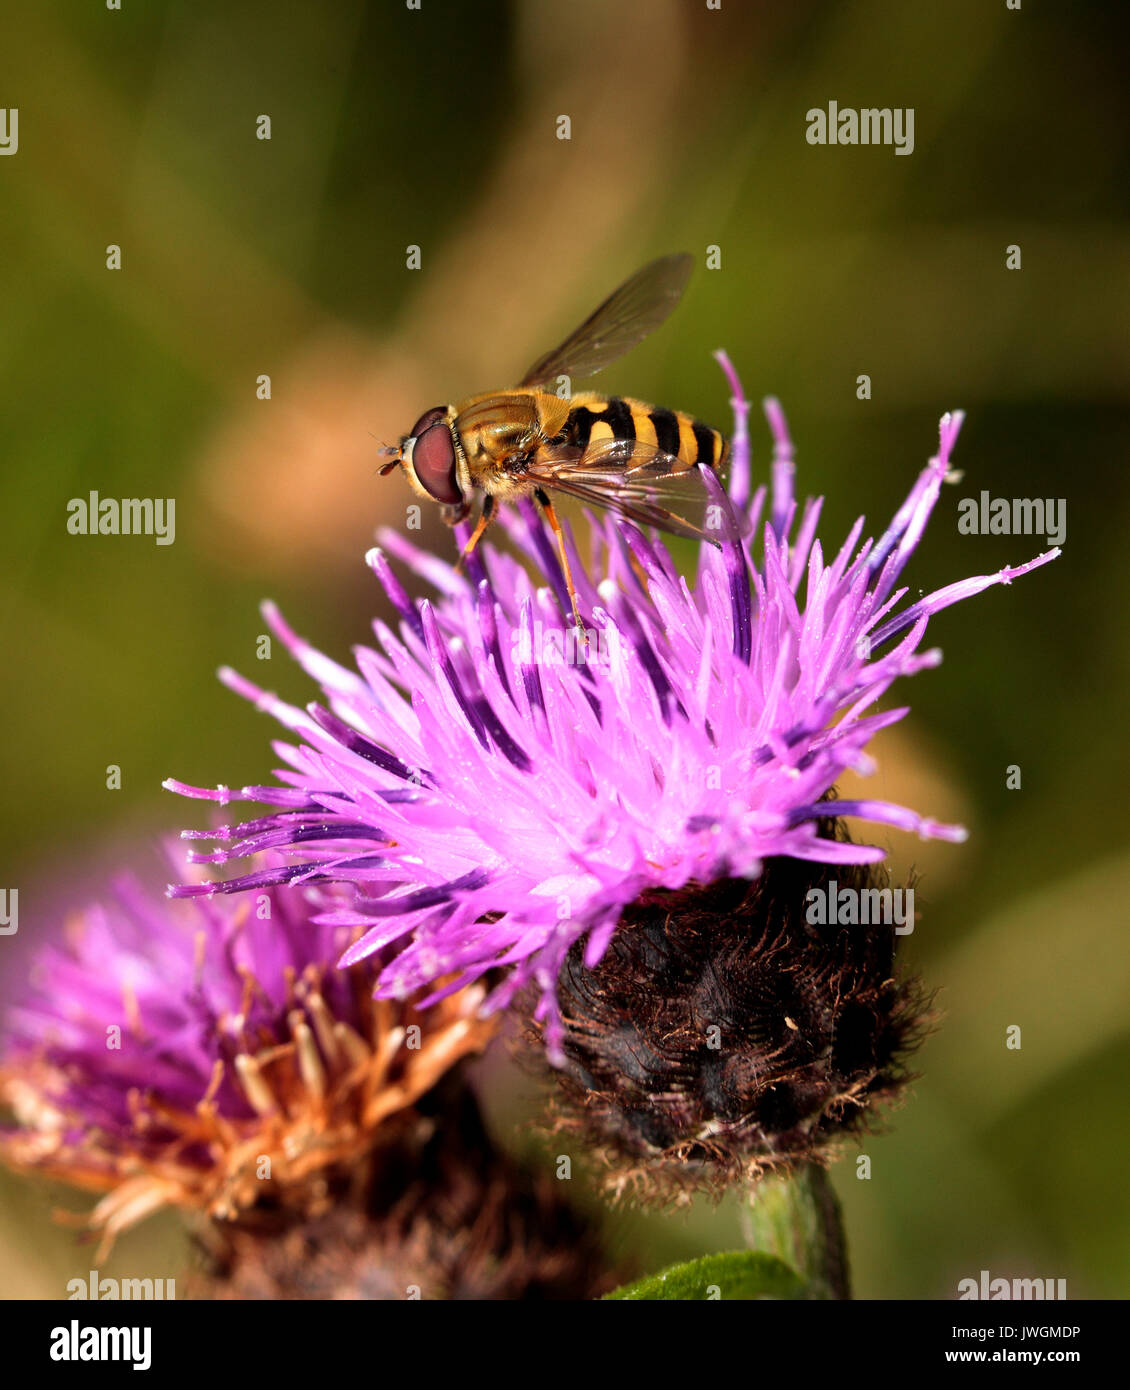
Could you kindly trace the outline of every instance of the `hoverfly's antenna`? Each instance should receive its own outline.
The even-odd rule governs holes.
[[[379,456],[383,456],[388,461],[379,465],[377,470],[382,477],[386,476],[394,470],[402,460],[402,445],[393,446],[381,444],[377,451]],[[375,439],[376,435],[370,435]]]

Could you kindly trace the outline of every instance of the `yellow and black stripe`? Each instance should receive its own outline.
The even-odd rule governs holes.
[[[562,434],[565,440],[583,448],[601,439],[638,440],[650,444],[688,464],[704,464],[717,469],[725,456],[726,442],[722,434],[685,413],[654,406],[628,398],[589,398],[569,412]]]

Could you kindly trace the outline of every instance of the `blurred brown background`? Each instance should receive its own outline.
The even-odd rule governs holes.
[[[969,411],[955,460],[966,478],[946,492],[907,578],[914,593],[1026,559],[1046,547],[1042,537],[959,536],[956,503],[965,495],[1067,498],[1066,553],[1052,568],[944,614],[932,628],[947,662],[902,690],[915,713],[879,743],[876,790],[972,828],[960,849],[889,836],[897,869],[918,864],[923,917],[908,949],[949,1016],[921,1057],[922,1080],[886,1135],[868,1142],[872,1181],[838,1166],[860,1296],[953,1298],[957,1279],[980,1272],[1066,1278],[1070,1297],[1125,1295],[1130,1271],[1130,1188],[1126,1183],[1130,860],[1113,793],[1127,778],[1124,541],[1130,293],[1124,16],[1108,6],[850,4],[622,0],[339,3],[320,7],[200,0],[104,8],[4,3],[0,101],[19,110],[19,153],[0,161],[0,333],[4,498],[1,510],[4,782],[1,882],[20,888],[21,933],[0,946],[9,980],[21,949],[136,845],[194,819],[158,786],[167,774],[205,783],[263,780],[272,728],[213,681],[225,661],[300,699],[310,692],[292,670],[253,671],[259,599],[270,594],[299,630],[339,657],[364,636],[382,598],[361,562],[378,522],[403,522],[406,484],[376,477],[375,439],[396,439],[427,406],[508,381],[649,256],[686,247],[701,263],[674,323],[599,383],[727,423],[726,388],[709,352],[725,345],[752,396],[779,395],[797,440],[799,491],[825,493],[825,548],[862,512],[881,530],[932,449],[943,409]],[[59,1193],[0,1178],[0,1296],[55,1296],[88,1265],[72,1234],[48,1223]],[[685,1215],[614,1219],[614,1237],[649,1266],[742,1241],[733,1203]],[[176,498],[176,544],[69,536],[65,504],[89,493]],[[915,149],[809,147],[804,113],[828,104],[915,108]],[[124,1239],[109,1269],[177,1273],[177,1225],[165,1220]],[[500,1117],[517,1111],[509,1073],[492,1067],[487,1082]],[[766,468],[766,431],[754,418],[755,465]],[[1023,1026],[1023,1051],[1004,1050],[1008,1024]],[[1005,790],[1005,766],[1022,766],[1023,790]],[[1005,270],[1007,245],[1022,247],[1023,269]],[[105,269],[108,244],[122,246],[122,270]],[[105,789],[110,763],[122,767],[122,790]],[[272,399],[255,399],[259,374],[271,375]],[[560,114],[571,116],[572,140],[554,137]],[[407,246],[421,247],[422,269],[406,270]],[[709,245],[721,247],[721,270],[704,269]],[[856,399],[859,374],[871,376],[872,400]]]

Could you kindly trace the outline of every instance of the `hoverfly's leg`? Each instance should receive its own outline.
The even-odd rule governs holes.
[[[537,488],[535,496],[540,505],[554,534],[572,609],[575,626],[582,635],[585,645],[588,646],[588,636],[581,617],[569,559],[565,545],[563,533],[550,498],[543,489]]]
[[[476,548],[481,538],[489,526],[493,518],[495,505],[495,497],[488,492],[485,496],[479,519],[472,534],[460,555],[455,566],[455,573],[461,574],[465,564]]]

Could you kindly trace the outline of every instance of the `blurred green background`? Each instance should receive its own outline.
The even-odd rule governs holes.
[[[695,0],[425,0],[419,13],[394,0],[317,5],[158,1],[142,6],[3,5],[0,104],[19,109],[19,153],[0,161],[0,406],[4,796],[1,883],[20,888],[21,931],[0,948],[5,974],[69,899],[156,835],[202,819],[159,789],[167,774],[206,784],[264,780],[273,728],[214,682],[223,661],[298,699],[310,693],[293,669],[254,670],[259,600],[270,594],[299,630],[344,657],[382,601],[361,560],[378,522],[404,520],[405,483],[375,477],[375,439],[397,438],[427,406],[508,381],[652,254],[686,247],[701,263],[674,323],[597,384],[727,422],[726,389],[709,352],[725,345],[753,398],[778,395],[798,443],[798,490],[825,494],[825,549],[863,512],[881,530],[932,450],[943,409],[969,411],[955,460],[965,480],[946,491],[907,577],[914,593],[1024,560],[1046,547],[1042,537],[959,536],[956,503],[964,495],[1067,498],[1067,541],[1056,565],[943,614],[931,631],[947,662],[899,692],[914,714],[877,744],[876,790],[972,828],[963,848],[889,838],[896,872],[918,865],[922,919],[907,949],[948,1016],[919,1059],[922,1078],[885,1135],[866,1142],[874,1176],[858,1182],[850,1157],[837,1167],[859,1296],[948,1298],[977,1272],[1067,1278],[1070,1297],[1124,1295],[1130,1285],[1130,1184],[1126,1183],[1130,858],[1113,791],[1127,782],[1125,592],[1130,291],[1126,13],[1098,4],[748,3]],[[49,1217],[61,1194],[0,1178],[0,1296],[57,1296],[88,1257]],[[613,1221],[613,1237],[647,1266],[741,1243],[740,1212],[720,1208]],[[176,543],[69,536],[65,504],[89,493],[176,498]],[[828,104],[915,108],[915,150],[809,147],[804,113]],[[108,1272],[156,1252],[174,1275],[178,1224],[166,1219],[121,1240]],[[497,1064],[486,1077],[500,1123],[516,1113],[512,1077]],[[755,466],[766,469],[766,430],[756,417]],[[1023,1027],[1022,1051],[1004,1049],[1010,1024]],[[1022,270],[1005,269],[1007,245],[1022,247]],[[1006,765],[1022,767],[1022,789],[1006,790]],[[122,789],[106,789],[107,765],[122,767]],[[572,140],[554,138],[560,114],[571,116]],[[122,269],[105,268],[110,243],[122,246]]]

